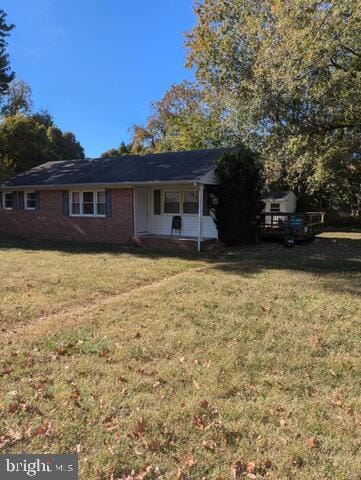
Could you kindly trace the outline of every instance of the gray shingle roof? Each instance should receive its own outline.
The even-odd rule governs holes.
[[[14,177],[0,185],[4,187],[60,186],[86,184],[103,184],[122,183],[129,184],[141,182],[157,182],[198,181],[213,169],[214,163],[219,156],[229,149],[200,150],[151,154],[143,156],[127,156],[108,158],[51,162],[46,163]]]
[[[281,200],[287,196],[290,192],[291,191],[271,191],[267,193],[266,198],[272,200]]]

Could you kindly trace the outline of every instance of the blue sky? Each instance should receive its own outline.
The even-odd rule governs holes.
[[[107,149],[118,146],[121,140],[129,141],[129,129],[133,123],[144,123],[150,111],[150,103],[161,98],[171,85],[185,79],[192,79],[192,72],[185,69],[184,32],[190,29],[195,21],[191,0],[1,0],[1,7],[8,13],[8,21],[16,25],[9,40],[9,53],[12,67],[18,77],[32,86],[35,109],[47,108],[60,128],[74,132],[83,146],[88,157],[98,156]]]

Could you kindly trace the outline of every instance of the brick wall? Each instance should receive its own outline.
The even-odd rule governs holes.
[[[37,239],[43,239],[65,241],[76,241],[123,244],[130,242],[134,233],[133,222],[133,189],[112,189],[112,216],[104,218],[78,217],[65,216],[63,212],[62,191],[40,191],[40,209],[34,211],[20,210],[16,209],[11,211],[0,210],[0,235]]]

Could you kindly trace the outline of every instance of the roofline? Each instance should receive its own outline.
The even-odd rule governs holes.
[[[2,184],[0,184],[0,190],[9,190],[13,191],[34,189],[41,190],[54,190],[74,188],[94,187],[101,188],[113,187],[130,188],[134,186],[150,186],[163,185],[167,184],[169,185],[200,184],[204,184],[202,181],[203,177],[191,180],[163,181],[154,181],[132,182],[118,182],[96,183],[88,183],[66,184],[59,184],[37,185],[18,185],[14,186]]]

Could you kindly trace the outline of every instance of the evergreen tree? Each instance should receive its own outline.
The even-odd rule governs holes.
[[[6,13],[0,8],[0,102],[3,96],[7,93],[10,82],[14,79],[14,73],[10,71],[10,66],[7,51],[7,38],[14,27],[14,25],[7,24],[6,19]]]
[[[256,242],[258,238],[258,227],[261,213],[264,207],[264,184],[261,165],[257,156],[254,152],[243,146],[226,153],[219,158],[216,163],[216,173],[219,179],[219,184],[210,188],[208,196],[210,207],[214,214],[220,240],[229,246]]]

